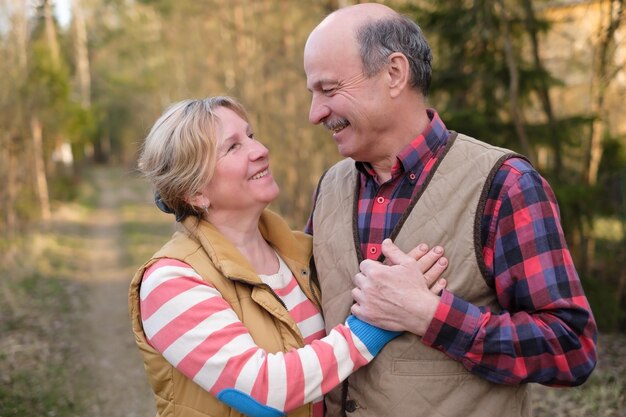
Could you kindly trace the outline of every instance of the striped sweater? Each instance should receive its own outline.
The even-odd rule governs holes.
[[[306,344],[303,348],[272,354],[258,347],[235,313],[219,292],[201,277],[187,264],[174,259],[161,259],[145,271],[140,291],[141,316],[147,340],[169,362],[185,375],[212,394],[231,406],[249,415],[268,416],[279,416],[304,404],[314,402],[314,417],[323,416],[322,396],[357,369],[370,362],[385,343],[397,335],[366,324],[353,317],[325,334],[323,319],[318,309],[303,293],[288,267],[281,258],[278,274],[260,277],[281,300],[296,322]]]

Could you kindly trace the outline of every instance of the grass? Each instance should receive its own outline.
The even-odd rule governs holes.
[[[77,288],[58,275],[42,274],[49,269],[63,268],[65,256],[56,256],[48,252],[48,247],[41,242],[42,237],[33,235],[19,243],[20,258],[4,264],[1,272],[4,277],[3,290],[0,296],[0,416],[5,417],[53,416],[58,417],[72,417],[84,415],[71,387],[71,366],[73,353],[76,348],[72,343],[72,336],[66,332],[68,322],[75,316],[78,310],[76,303],[70,300],[77,300]],[[55,242],[51,236],[47,243]],[[28,245],[27,240],[36,244]],[[47,265],[51,260],[53,265]]]
[[[535,400],[534,417],[624,417],[626,408],[626,362],[623,358],[626,354],[626,335],[620,334],[600,334],[599,346],[598,365],[590,377],[582,386],[573,388],[551,388],[540,386],[534,386],[533,396]]]
[[[87,249],[84,238],[85,227],[81,222],[94,207],[93,201],[96,193],[88,182],[78,187],[79,192],[70,196],[76,201],[62,203],[54,202],[55,220],[46,224],[35,224],[15,238],[0,238],[0,274],[4,277],[0,281],[0,417],[38,417],[42,416],[73,417],[88,415],[74,385],[74,378],[84,372],[75,365],[75,355],[80,348],[73,332],[85,306],[82,302],[85,290],[73,277],[81,272],[80,266]]]

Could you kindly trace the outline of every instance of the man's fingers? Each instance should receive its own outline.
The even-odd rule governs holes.
[[[426,253],[428,253],[429,248],[427,244],[423,243],[421,243],[410,251],[407,255],[416,260],[418,260],[423,257]]]
[[[439,259],[443,257],[444,251],[441,246],[435,246],[423,256],[419,259],[417,261],[418,266],[421,272],[425,274],[436,264]]]
[[[415,260],[400,249],[389,239],[385,239],[382,243],[381,248],[383,255],[394,265],[401,265],[410,262]]]
[[[380,262],[368,259],[365,259],[360,263],[359,268],[362,273],[366,275],[368,275],[368,273],[374,269],[379,265],[381,265]],[[352,281],[356,283],[355,279],[358,277],[354,276]]]
[[[358,288],[362,287],[363,283],[366,278],[365,275],[359,272],[360,273],[358,273],[352,277],[352,279],[354,286]]]
[[[446,257],[441,257],[427,270],[424,273],[424,278],[426,279],[428,287],[431,287],[441,277],[443,273],[446,269],[448,265],[448,261]]]
[[[439,279],[430,287],[430,291],[436,295],[439,295],[443,289],[445,289],[447,283],[445,279]]]

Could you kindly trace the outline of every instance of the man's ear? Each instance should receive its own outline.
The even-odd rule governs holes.
[[[410,78],[410,68],[408,60],[405,55],[399,52],[395,52],[389,55],[387,68],[388,74],[390,93],[392,99],[396,97],[406,88]]]

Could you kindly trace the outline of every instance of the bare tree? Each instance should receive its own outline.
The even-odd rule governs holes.
[[[38,109],[31,108],[30,123],[33,152],[32,151],[34,175],[37,195],[39,200],[42,220],[47,220],[51,217],[49,193],[45,165],[45,154],[43,146],[43,123],[39,114]],[[46,41],[52,64],[55,68],[59,68],[61,61],[60,51],[56,31],[51,4],[49,0],[42,0],[41,7],[44,21]]]
[[[505,58],[509,74],[509,98],[511,118],[523,152],[532,162],[533,160],[531,148],[529,143],[524,124],[523,108],[519,105],[519,72],[512,39],[510,25],[511,16],[502,0],[497,0],[494,5],[496,10],[501,16],[501,26],[503,34],[503,38]]]
[[[606,96],[610,85],[619,71],[623,69],[621,65],[616,65],[615,60],[616,41],[615,34],[625,21],[624,6],[624,0],[608,0],[601,3],[602,13],[597,33],[598,37],[593,58],[591,86],[592,96],[591,102],[594,119],[592,126],[589,143],[589,150],[587,157],[586,171],[584,176],[587,184],[596,185],[598,178],[598,173],[603,151],[603,139],[605,134],[606,120],[603,116],[607,114],[608,110],[606,106]]]
[[[42,0],[42,9],[44,20],[46,37],[49,49],[51,54],[53,65],[58,66],[60,65],[60,50],[57,38],[56,29],[54,21],[52,6],[50,0]]]
[[[76,75],[78,80],[80,99],[81,105],[85,108],[91,108],[91,80],[87,33],[84,12],[81,0],[73,0],[73,23],[75,34],[75,47],[74,47],[76,66]]]
[[[0,221],[0,229],[5,228],[9,237],[18,231],[18,215],[16,205],[18,199],[20,178],[24,175],[24,168],[18,164],[21,154],[20,140],[23,133],[20,123],[22,103],[18,91],[25,81],[27,62],[28,29],[27,24],[27,5],[20,0],[7,0],[0,3],[0,8],[8,23],[7,31],[2,43],[2,58],[0,62],[1,71],[4,75],[0,89],[0,122],[4,125],[0,136],[1,160],[0,176],[3,180],[4,185],[0,191],[2,202],[0,207],[3,217]]]
[[[34,165],[33,167],[35,175],[36,189],[40,205],[42,220],[49,220],[51,216],[50,204],[47,181],[45,170],[43,146],[43,129],[41,119],[35,114],[33,114],[30,120],[31,134],[33,150],[33,159]]]
[[[562,162],[563,156],[559,130],[557,125],[557,121],[554,115],[552,103],[550,97],[548,84],[545,76],[540,76],[539,81],[538,94],[546,117],[549,129],[552,148],[554,152],[553,159],[554,160],[552,172],[554,178],[558,181],[560,178],[562,170]],[[539,30],[532,0],[521,0],[525,14],[525,19],[526,29],[531,42],[531,49],[535,70],[541,73],[546,71],[540,55],[539,34]]]

